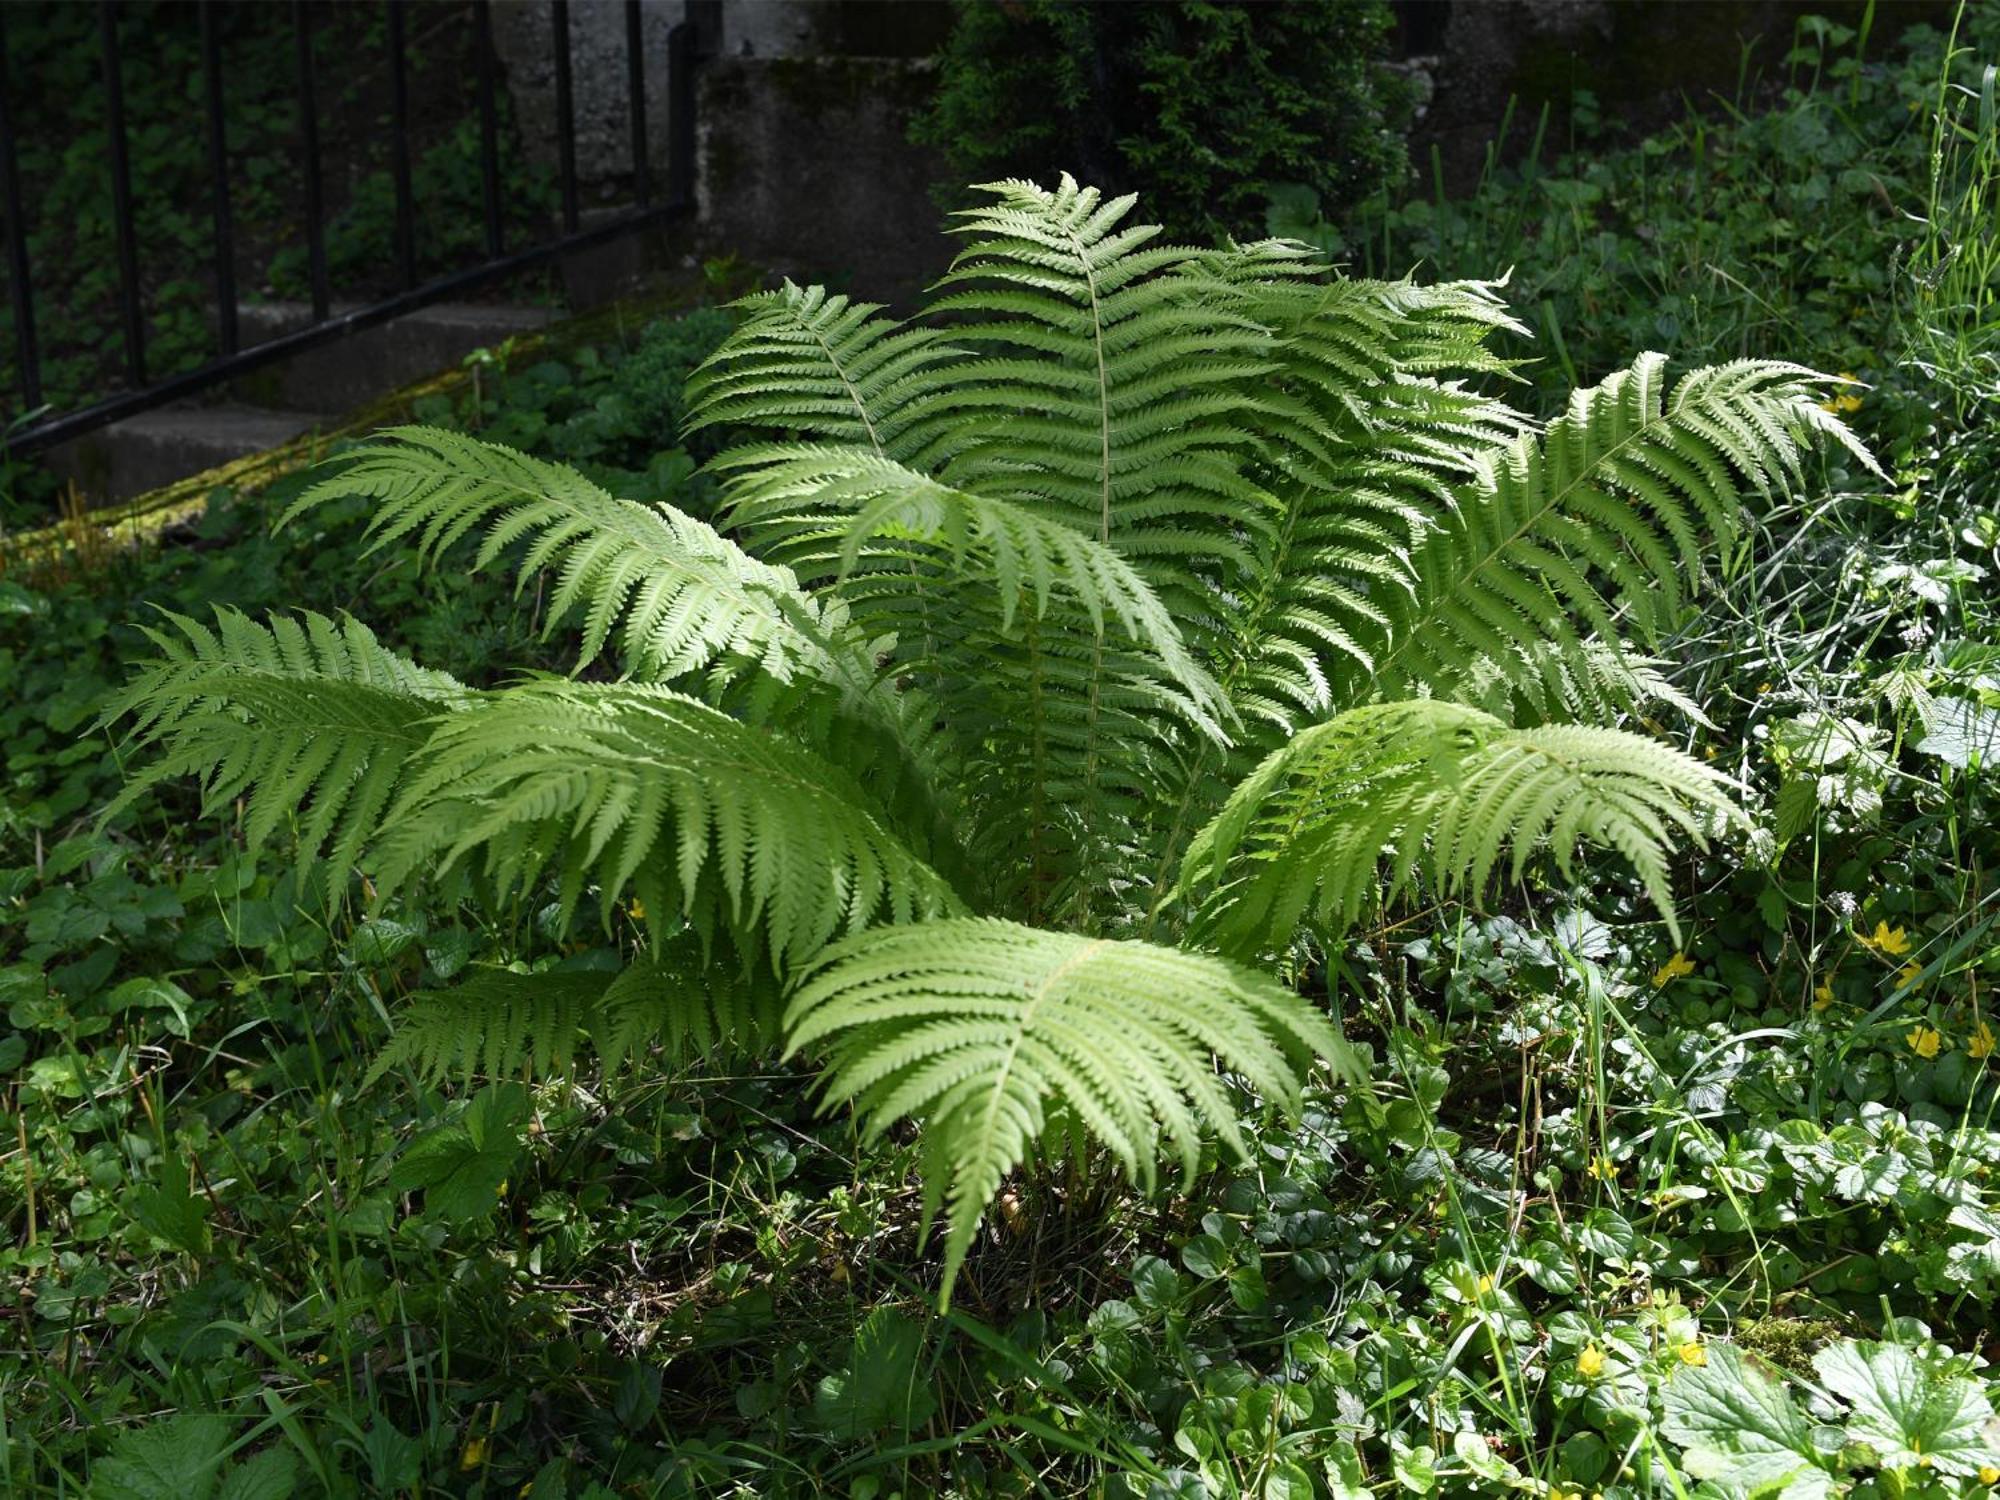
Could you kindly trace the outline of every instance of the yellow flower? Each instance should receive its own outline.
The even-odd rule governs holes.
[[[1922,966],[1913,962],[1903,966],[1898,972],[1896,988],[1900,989],[1909,987],[1915,983],[1923,971]]]
[[[1676,951],[1666,963],[1657,970],[1652,980],[1652,984],[1655,989],[1662,988],[1674,979],[1694,972],[1695,964],[1686,954]]]
[[[1905,1036],[1906,1044],[1919,1055],[1927,1059],[1936,1058],[1944,1044],[1941,1033],[1935,1029],[1919,1024],[1911,1029]]]
[[[1593,1158],[1586,1169],[1590,1175],[1602,1181],[1612,1181],[1616,1176],[1617,1170],[1615,1165],[1606,1155],[1599,1155]]]
[[[1966,1049],[1969,1056],[1975,1059],[1982,1059],[1992,1055],[2000,1038],[1997,1038],[1989,1022],[1982,1020],[1968,1038]]]
[[[636,897],[630,901],[627,909],[630,917],[636,921],[644,921],[646,914],[643,902]]]
[[[1494,1286],[1493,1278],[1489,1275],[1483,1275],[1478,1278],[1476,1289],[1478,1296],[1482,1298],[1492,1293]]]
[[[1708,1362],[1706,1351],[1698,1342],[1690,1341],[1680,1345],[1677,1351],[1678,1357],[1683,1364],[1696,1367],[1705,1366]]]
[[[1585,1379],[1594,1379],[1601,1375],[1605,1366],[1605,1356],[1603,1351],[1593,1343],[1580,1352],[1576,1360],[1576,1368],[1578,1375]]]
[[[1813,990],[1813,1003],[1812,1008],[1816,1011],[1823,1011],[1829,1008],[1833,1002],[1834,995],[1831,983],[1831,975],[1821,981]]]
[[[1980,1468],[1977,1477],[1982,1484],[1993,1486],[2000,1483],[2000,1468],[1992,1465],[1985,1465]]]
[[[461,1452],[459,1463],[461,1471],[470,1472],[481,1467],[484,1463],[487,1449],[487,1440],[483,1437],[474,1436],[468,1438]]]
[[[1901,957],[1911,952],[1911,942],[1904,927],[1891,928],[1886,921],[1879,921],[1873,935],[1862,940],[1891,956]]]
[[[1861,396],[1857,393],[1845,390],[1840,390],[1819,404],[1822,410],[1835,413],[1849,413],[1859,410],[1863,404]],[[1857,377],[1851,372],[1842,371],[1838,377],[1841,382],[1859,384]]]

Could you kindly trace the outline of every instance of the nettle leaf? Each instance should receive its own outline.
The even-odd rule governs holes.
[[[1784,1386],[1746,1361],[1738,1350],[1720,1344],[1710,1346],[1707,1365],[1679,1369],[1666,1389],[1664,1433],[1686,1451],[1683,1462],[1688,1472],[1712,1483],[1725,1495],[1744,1498],[1756,1492],[1781,1491],[1786,1500],[1814,1500],[1829,1493],[1832,1480],[1812,1439],[1811,1426]]]
[[[2000,755],[2000,710],[1961,697],[1940,697],[1933,700],[1923,716],[1926,733],[1913,747],[1920,753],[1932,756],[1959,770],[1992,764]]]
[[[1849,1436],[1872,1447],[1881,1466],[1888,1469],[1929,1468],[1954,1476],[1973,1476],[1984,1466],[2000,1466],[2000,1434],[1996,1434],[1994,1410],[1978,1383],[1943,1371],[1903,1345],[1843,1341],[1825,1348],[1814,1357],[1814,1368],[1826,1388],[1851,1406]]]
[[[520,1152],[519,1132],[528,1115],[528,1091],[518,1083],[501,1083],[480,1090],[457,1120],[432,1129],[412,1142],[391,1170],[390,1186],[399,1193],[423,1188],[427,1211],[449,1221],[466,1221],[491,1212]]]

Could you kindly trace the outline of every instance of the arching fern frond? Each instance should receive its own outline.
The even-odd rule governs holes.
[[[212,812],[243,797],[245,841],[254,849],[295,821],[303,856],[309,861],[329,848],[335,870],[343,876],[378,830],[440,716],[464,709],[475,696],[447,674],[423,669],[382,646],[364,624],[307,613],[259,624],[226,607],[217,611],[215,628],[164,610],[170,628],[145,627],[160,656],[142,666],[104,709],[103,723],[129,718],[134,741],[159,751],[103,814],[108,819],[165,779],[200,776],[204,808]]]
[[[780,970],[807,961],[830,939],[877,921],[901,922],[956,912],[961,904],[944,880],[898,838],[861,788],[843,771],[803,748],[666,688],[542,680],[481,699],[474,711],[441,722],[391,819],[396,835],[383,845],[383,880],[394,888],[427,867],[446,871],[464,862],[482,869],[500,893],[531,893],[553,878],[564,920],[591,890],[607,923],[614,907],[635,895],[652,914],[680,913],[708,940],[726,932],[745,953],[765,949]]]
[[[1597,387],[1578,392],[1539,442],[1523,437],[1486,464],[1480,481],[1461,490],[1457,507],[1414,552],[1412,587],[1379,596],[1385,618],[1369,646],[1374,678],[1354,681],[1345,702],[1422,686],[1442,696],[1474,672],[1499,667],[1526,693],[1538,690],[1530,666],[1552,650],[1574,658],[1586,633],[1615,645],[1624,622],[1649,643],[1679,615],[1715,541],[1735,535],[1746,495],[1796,483],[1809,439],[1825,433],[1853,446],[1852,434],[1822,409],[1824,379],[1796,365],[1746,360],[1688,373],[1667,393],[1663,357],[1650,353]]]
[[[1276,1104],[1296,1108],[1302,1071],[1317,1056],[1348,1080],[1364,1076],[1356,1055],[1312,1006],[1271,979],[1218,958],[1138,942],[1098,940],[995,920],[966,919],[877,932],[829,951],[802,982],[786,1013],[791,1050],[826,1056],[825,1103],[854,1105],[872,1137],[909,1118],[924,1125],[926,1227],[940,1211],[946,1221],[943,1297],[946,1301],[984,1211],[1006,1176],[1040,1148],[1082,1130],[1109,1150],[1135,1184],[1151,1187],[1163,1146],[1171,1149],[1191,1177],[1204,1136],[1217,1135],[1240,1156],[1246,1151],[1235,1121],[1239,1105],[1214,1072],[1216,1059]]]
[[[810,583],[832,585],[871,637],[891,635],[935,649],[933,616],[949,610],[936,592],[943,578],[972,583],[977,598],[992,601],[1000,634],[1012,634],[1019,610],[1046,618],[1056,597],[1065,597],[1086,617],[1094,634],[1114,627],[1142,651],[1151,653],[1210,721],[1220,708],[1214,683],[1191,659],[1172,615],[1140,572],[1116,549],[1067,523],[1005,499],[959,490],[864,448],[792,445],[739,449],[718,462],[717,468],[732,475],[729,518]]]
[[[1332,935],[1353,922],[1374,899],[1391,900],[1421,875],[1445,893],[1482,891],[1504,861],[1517,879],[1530,855],[1545,849],[1568,876],[1584,843],[1610,848],[1628,859],[1669,926],[1678,933],[1666,863],[1681,838],[1702,843],[1709,822],[1736,816],[1721,775],[1651,738],[1613,729],[1559,724],[1519,729],[1470,706],[1420,700],[1353,709],[1294,738],[1239,785],[1219,815],[1190,843],[1179,886],[1203,905],[1196,931],[1228,952],[1247,953],[1283,946],[1303,922]]]
[[[745,319],[692,376],[686,389],[692,429],[722,425],[785,429],[843,444],[859,444],[887,457],[907,454],[904,438],[917,412],[912,400],[928,388],[919,377],[952,354],[932,329],[907,329],[894,320],[878,316],[882,306],[829,294],[821,287],[800,288],[788,279],[780,289],[753,294],[734,303]]]
[[[369,1070],[365,1084],[405,1066],[430,1083],[525,1074],[546,1079],[568,1073],[587,1039],[607,1075],[617,1073],[657,1042],[675,1062],[708,1062],[775,1055],[781,1045],[782,991],[770,975],[749,978],[705,962],[695,944],[677,943],[659,960],[637,963],[619,972],[481,970],[449,990],[420,992],[397,1014],[394,1034]]]
[[[583,640],[579,666],[595,658],[615,632],[629,668],[652,680],[677,679],[731,656],[747,659],[775,677],[865,675],[850,658],[854,650],[787,570],[753,560],[704,522],[665,506],[618,500],[574,470],[464,435],[433,428],[403,427],[339,457],[334,471],[308,488],[285,517],[332,499],[360,493],[378,502],[367,526],[373,549],[406,542],[421,562],[432,562],[457,540],[484,529],[474,569],[487,567],[516,541],[529,541],[520,572],[521,583],[542,570],[554,574],[547,630],[574,614],[581,617]]]

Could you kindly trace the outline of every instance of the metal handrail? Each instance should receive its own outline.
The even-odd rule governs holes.
[[[688,0],[686,16],[668,32],[668,179],[665,200],[654,202],[645,126],[645,67],[640,0],[626,0],[627,69],[635,206],[583,229],[579,215],[573,89],[567,0],[551,0],[562,228],[559,236],[508,254],[505,248],[499,175],[497,77],[489,0],[474,0],[485,259],[479,264],[418,283],[408,124],[404,0],[386,0],[391,103],[391,168],[395,197],[394,252],[403,290],[364,306],[335,314],[328,271],[308,0],[294,0],[299,126],[304,159],[305,231],[314,322],[247,348],[239,347],[234,274],[234,227],[228,181],[220,49],[212,0],[200,0],[203,88],[211,171],[218,356],[195,369],[148,381],[117,33],[117,0],[99,0],[126,374],[133,387],[68,412],[48,414],[9,433],[5,445],[15,453],[34,451],[219,384],[231,378],[549,260],[688,213],[694,203],[695,69],[718,18],[719,0]],[[0,200],[5,212],[5,245],[22,393],[30,410],[42,402],[40,351],[17,153],[19,126],[7,104],[4,5],[0,5]]]

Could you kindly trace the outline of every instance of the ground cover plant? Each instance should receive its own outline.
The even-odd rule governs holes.
[[[620,615],[596,664],[570,676],[593,622],[557,597],[593,589],[582,535],[529,529],[473,573],[484,529],[517,507],[461,493],[474,526],[362,551],[381,498],[329,489],[273,537],[265,527],[325,476],[213,504],[196,537],[83,582],[5,587],[8,813],[0,879],[0,1059],[11,1069],[0,1173],[12,1318],[0,1352],[0,1470],[19,1493],[907,1495],[1549,1496],[1978,1495],[1998,1480],[1990,1333],[1999,1273],[1990,755],[2000,724],[1992,611],[1991,288],[1975,271],[1996,159],[1978,52],[1933,75],[1916,112],[1940,156],[1871,232],[1900,247],[1869,381],[1799,388],[1798,423],[1849,422],[1891,474],[1822,441],[1787,486],[1743,490],[1679,611],[1632,612],[1665,567],[1605,598],[1611,633],[1575,609],[1551,670],[1454,679],[1424,713],[1489,712],[1525,734],[1592,717],[1713,771],[1741,816],[1665,858],[1672,932],[1622,854],[1598,849],[1450,895],[1427,863],[1393,899],[1370,849],[1360,910],[1306,900],[1303,936],[1232,959],[1319,1008],[1366,1064],[1367,1088],[1306,1071],[1290,1112],[1224,1073],[1188,1187],[1171,1152],[1143,1197],[1103,1151],[1052,1152],[1000,1184],[941,1311],[942,1236],[916,1233],[940,1164],[931,1122],[870,1135],[861,1112],[821,1109],[814,1065],[702,1045],[703,1007],[632,1015],[602,1001],[634,962],[701,963],[653,893],[586,894],[565,927],[559,881],[513,904],[429,878],[399,892],[297,870],[311,799],[251,851],[256,795],[203,812],[185,780],[164,778],[100,831],[96,814],[148,757],[89,724],[148,657],[146,599],[212,622],[211,605],[355,614],[379,640],[499,706],[525,667],[545,694],[633,693],[639,676]],[[704,710],[817,747],[897,831],[984,830],[950,879],[1031,895],[1040,927],[1221,953],[1257,901],[1255,822],[1224,881],[1159,879],[1155,813],[1130,768],[1207,787],[1181,838],[1341,740],[1309,730],[1374,687],[1333,630],[1308,631],[1280,670],[1208,673],[1240,706],[1227,752],[1182,725],[1190,695],[1143,653],[1099,573],[1105,660],[1145,660],[1147,691],[1102,702],[1122,728],[1039,881],[1022,878],[1030,717],[993,711],[978,783],[954,770],[980,683],[1034,682],[1021,633],[1100,641],[1061,534],[989,525],[966,503],[1069,453],[1042,504],[1093,543],[1090,425],[991,431],[954,363],[994,366],[1008,413],[1076,402],[1042,361],[1076,334],[1039,299],[1073,291],[1043,264],[1005,307],[892,329],[855,306],[779,292],[594,355],[487,370],[477,393],[423,411],[451,458],[426,476],[488,475],[493,439],[583,471],[564,485],[667,506],[754,553],[870,647],[862,685],[767,681],[768,644],[680,679]],[[1543,311],[1515,330],[1485,284],[1315,282],[1205,254],[1146,265],[1167,317],[1231,311],[1221,348],[1268,372],[1257,299],[1316,284],[1343,364],[1382,330],[1470,317],[1437,364],[1322,414],[1367,494],[1470,529],[1511,473],[1494,455],[1560,452],[1562,434],[1644,396],[1645,368],[1565,425],[1525,420],[1458,472],[1468,413],[1562,413],[1510,375],[1562,389]],[[1201,548],[1134,559],[1194,663],[1248,620],[1330,621],[1381,658],[1342,610],[1355,568],[1397,553],[1328,494],[1259,479],[1327,524],[1296,535],[1341,561],[1266,599],[1212,582],[1275,556],[1253,505]],[[1263,473],[1308,474],[1286,426],[1281,379],[1225,374],[1170,386],[1191,413],[1170,498]],[[891,504],[823,353],[798,354],[801,317],[881,384],[876,437],[926,484]],[[873,697],[923,699],[914,750],[871,715]],[[915,597],[981,629],[921,635],[901,611]],[[1879,49],[1845,83],[1869,98],[1903,56]],[[732,986],[744,970],[725,896],[714,949]],[[731,326],[736,332],[677,409],[666,395]],[[1410,464],[1433,472],[1459,509],[1392,482]],[[1341,837],[1381,802],[1319,803]],[[334,459],[331,476],[387,462],[395,441]],[[1765,327],[1718,352],[1793,353]],[[1264,441],[1215,440],[1221,409]],[[1012,621],[989,583],[1013,557]]]

